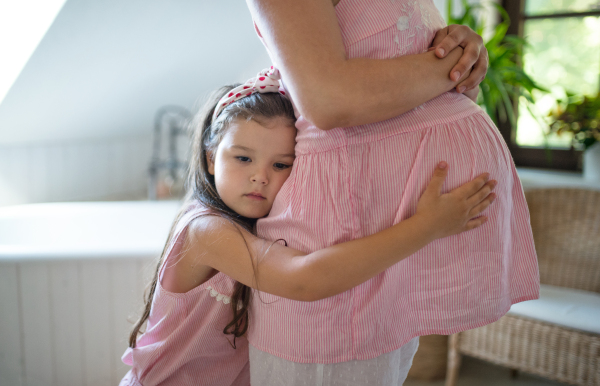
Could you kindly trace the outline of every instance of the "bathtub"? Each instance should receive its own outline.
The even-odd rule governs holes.
[[[161,253],[173,220],[180,206],[180,202],[174,201],[138,202],[101,202],[36,204],[0,208],[0,385],[53,385],[57,386],[116,385],[129,368],[119,360],[126,347],[130,329],[142,303],[143,291],[153,273],[157,258]]]

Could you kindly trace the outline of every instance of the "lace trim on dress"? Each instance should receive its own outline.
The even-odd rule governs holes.
[[[214,289],[210,286],[209,285],[206,289],[211,292],[210,293],[211,297],[215,297],[217,301],[221,301],[225,304],[229,304],[231,301],[231,297],[229,297],[225,295],[219,293]]]
[[[225,304],[230,304],[231,302],[231,297],[221,294],[214,289],[210,286],[209,286],[205,289],[210,292],[211,297],[213,297],[218,301],[222,301],[224,305]],[[237,308],[238,310],[242,309],[243,305],[240,301]]]

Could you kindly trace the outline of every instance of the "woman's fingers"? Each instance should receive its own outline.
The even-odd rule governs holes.
[[[450,25],[437,33],[432,45],[436,47],[436,56],[442,58],[455,48],[459,46],[465,47],[463,43],[468,35],[468,30],[473,31],[469,28],[461,25]]]
[[[459,46],[463,47],[463,54],[457,63],[450,72],[450,77],[453,81],[457,81],[471,69],[469,76],[457,86],[456,90],[461,93],[465,91],[470,90],[481,83],[485,77],[489,63],[488,54],[482,38],[470,28],[466,26],[456,25],[451,25],[437,32],[432,45],[436,51],[436,56],[443,58],[453,49]]]
[[[464,95],[471,99],[472,101],[476,103],[479,92],[479,86],[477,86],[469,90],[468,88],[463,94]]]
[[[485,47],[482,38],[469,27],[460,25],[451,25],[446,28],[446,36],[437,44],[435,44],[436,50],[436,55],[442,59],[445,55],[458,46],[464,47],[463,55],[455,67],[451,71],[450,76],[453,81],[458,81],[463,74],[469,69],[474,66],[480,57],[480,53]],[[444,35],[439,31],[436,37]],[[484,53],[487,57],[487,52]]]
[[[449,30],[449,27],[445,27],[440,30],[437,31],[432,42],[430,47],[429,47],[428,51],[435,50],[436,50],[437,46],[441,43],[448,34]],[[448,51],[444,52],[443,54],[439,48],[436,52],[438,57],[443,58]]]
[[[462,92],[471,90],[478,86],[485,78],[489,64],[489,60],[487,50],[484,45],[479,52],[479,56],[472,69],[470,74],[464,81],[457,85],[456,89],[458,92]]]

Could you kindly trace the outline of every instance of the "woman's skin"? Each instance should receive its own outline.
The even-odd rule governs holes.
[[[409,55],[391,59],[347,58],[334,7],[330,0],[246,0],[259,32],[268,46],[274,62],[281,72],[297,108],[305,118],[321,129],[326,130],[338,127],[348,127],[381,121],[398,116],[455,87],[465,85],[470,89],[482,79],[482,67],[487,68],[486,59],[473,60],[475,50],[482,56],[481,50],[473,49],[480,37],[474,39],[462,29],[449,29],[442,31],[437,50],[416,55]],[[455,80],[448,76],[466,63],[478,63],[476,78],[471,80],[469,71],[460,70],[462,74],[461,79]],[[446,52],[443,59],[438,58],[441,49],[449,50],[455,43],[457,47]],[[452,40],[469,36],[467,41],[452,42]],[[469,48],[466,59],[463,54],[465,50],[459,44]]]
[[[485,78],[489,62],[488,53],[481,36],[468,27],[463,25],[450,25],[436,33],[430,49],[435,51],[436,56],[443,59],[447,53],[458,47],[464,48],[463,56],[451,71],[449,75],[451,79],[456,80],[463,74],[471,68],[471,73],[467,79],[459,83],[456,88],[456,92],[463,93],[475,90],[475,97],[479,89],[479,85]]]

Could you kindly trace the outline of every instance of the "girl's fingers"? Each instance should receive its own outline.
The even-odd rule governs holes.
[[[494,200],[495,200],[496,196],[494,193],[490,193],[486,198],[470,210],[469,217],[474,217],[478,215],[483,212],[486,208],[490,206]]]
[[[448,166],[446,162],[442,161],[438,165],[435,170],[433,175],[425,191],[434,194],[438,196],[441,195],[441,191],[444,183],[447,176],[448,170]]]
[[[468,199],[475,194],[485,185],[489,178],[489,173],[483,173],[471,181],[451,191],[463,196],[466,199]]]
[[[480,216],[467,222],[466,226],[466,230],[471,230],[476,228],[482,225],[486,222],[488,218],[485,216]]]
[[[473,206],[477,205],[479,203],[485,199],[491,192],[495,187],[498,183],[494,180],[490,181],[488,181],[484,186],[467,200],[468,205]]]

